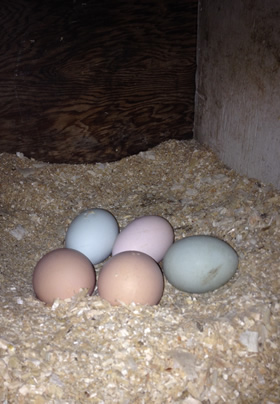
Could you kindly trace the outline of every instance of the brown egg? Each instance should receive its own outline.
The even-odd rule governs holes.
[[[163,294],[164,284],[163,276],[159,266],[151,257],[144,253],[135,251],[126,251],[115,255],[106,262],[102,268],[98,280],[98,289],[100,297],[108,301],[113,305],[119,305],[122,303],[128,304],[133,303],[145,305],[153,305],[158,304]]]
[[[78,293],[81,288],[87,288],[89,295],[93,292],[96,282],[95,270],[90,261],[85,255],[75,250],[64,248],[59,248],[48,253],[41,258],[34,269],[33,276],[33,288],[37,298],[51,305],[56,298],[63,299],[69,298]]]

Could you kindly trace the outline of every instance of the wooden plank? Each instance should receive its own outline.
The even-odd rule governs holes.
[[[227,165],[240,173],[267,183],[271,183],[280,189],[280,121],[279,117],[280,99],[279,87],[280,79],[280,0],[261,1],[241,0],[234,1],[228,0],[199,0],[198,56],[195,126],[195,137],[202,142],[209,145]]]
[[[8,1],[1,1],[0,25],[1,29],[0,84],[1,88],[0,107],[0,150],[12,153],[19,151],[30,157],[51,162],[63,162],[80,163],[115,160],[148,148],[168,138],[184,139],[192,136],[194,109],[197,1],[145,0],[137,1],[123,0],[71,1],[53,0],[39,3],[34,0],[24,0]]]

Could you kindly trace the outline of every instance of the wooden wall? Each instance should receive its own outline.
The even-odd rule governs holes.
[[[199,25],[198,29],[197,80],[195,122],[195,137],[202,142],[208,144],[228,166],[245,175],[272,184],[280,189],[280,0],[274,0],[199,0]]]
[[[0,24],[1,28],[0,39],[1,52],[0,57],[0,152],[21,152],[30,157],[49,162],[83,163],[101,161],[111,161],[146,149],[170,138],[185,139],[192,137],[193,130],[196,54],[197,1],[191,0],[51,0],[39,2],[35,0],[1,0]]]

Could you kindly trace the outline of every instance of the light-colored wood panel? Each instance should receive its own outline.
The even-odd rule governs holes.
[[[274,185],[280,189],[280,2],[276,0],[261,1],[239,0],[233,2],[229,0],[199,0],[199,16],[197,60],[198,64],[197,79],[195,125],[195,137],[200,141],[209,145],[226,164],[240,173]]]

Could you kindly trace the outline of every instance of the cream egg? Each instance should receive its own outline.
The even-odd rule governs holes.
[[[190,293],[202,293],[212,291],[225,284],[234,274],[238,266],[238,256],[235,250],[226,242],[218,238],[206,235],[198,235],[184,238],[174,243],[167,252],[163,260],[163,272],[169,282],[178,289]]]
[[[149,255],[157,262],[161,261],[168,249],[172,244],[174,240],[174,232],[172,227],[166,219],[160,216],[154,215],[148,215],[146,216],[142,216],[134,220],[125,227],[117,237],[112,250],[112,256],[124,251],[139,251]]]
[[[93,292],[96,282],[95,270],[88,258],[81,253],[75,250],[64,248],[60,248],[51,251],[45,255],[40,259],[35,267],[33,274],[33,288],[37,298],[46,303],[52,304],[55,299],[63,299],[70,298],[80,291],[80,289],[87,289],[89,296]]]
[[[158,304],[162,296],[164,287],[164,279],[160,268],[156,262],[148,255],[137,251],[126,251],[115,255],[108,260],[101,269],[98,280],[98,290],[100,297],[110,302],[112,305],[129,304],[133,303],[145,305],[154,305]]]

